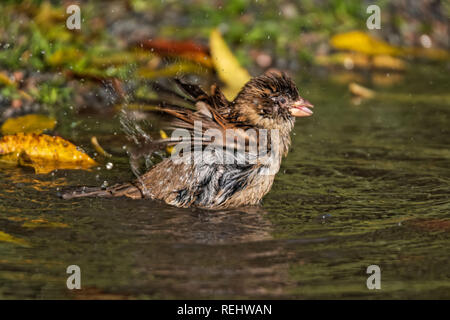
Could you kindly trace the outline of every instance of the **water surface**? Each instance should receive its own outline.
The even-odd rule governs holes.
[[[14,237],[14,241],[0,242],[0,298],[50,299],[223,298],[291,298],[295,299],[342,298],[378,299],[383,298],[450,298],[450,194],[449,105],[448,100],[449,80],[440,67],[425,68],[406,74],[404,82],[389,88],[376,88],[391,95],[355,106],[345,85],[336,84],[322,77],[299,81],[301,93],[316,105],[314,117],[298,120],[293,137],[293,147],[262,206],[217,212],[194,209],[179,209],[151,200],[99,199],[60,200],[57,191],[68,186],[109,184],[133,178],[126,156],[114,157],[111,171],[103,165],[90,171],[59,171],[46,175],[35,175],[31,169],[0,165],[0,230]],[[123,143],[117,118],[80,116],[76,121],[82,121],[87,129],[71,133],[70,139],[90,151],[89,138],[95,134],[106,149],[120,151]],[[81,267],[82,290],[76,292],[66,289],[66,267],[73,264]],[[382,290],[368,290],[366,268],[373,264],[381,266]],[[429,103],[423,96],[433,96]]]

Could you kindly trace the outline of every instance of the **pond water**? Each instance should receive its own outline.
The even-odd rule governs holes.
[[[35,175],[31,169],[0,165],[0,231],[13,237],[0,242],[0,298],[48,299],[275,298],[311,299],[324,298],[358,298],[369,299],[392,298],[450,298],[450,200],[449,79],[441,67],[420,67],[415,72],[405,74],[403,83],[390,87],[376,89],[387,93],[380,98],[353,105],[346,86],[333,83],[324,77],[298,81],[302,94],[315,104],[314,117],[297,120],[291,151],[283,163],[272,190],[265,198],[262,206],[224,211],[174,208],[152,200],[106,199],[63,200],[57,197],[58,190],[69,186],[109,184],[133,179],[126,155],[113,158],[114,167],[107,171],[105,164],[90,171],[60,171],[45,175]],[[95,134],[105,149],[120,151],[124,140],[115,117],[81,116],[75,120],[85,124],[68,138],[90,151],[89,138]],[[66,267],[77,264],[81,269],[81,290],[68,290]],[[378,265],[381,269],[381,290],[367,290],[368,265]]]

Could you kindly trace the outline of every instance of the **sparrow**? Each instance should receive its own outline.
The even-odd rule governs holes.
[[[135,199],[149,198],[161,200],[172,206],[188,208],[221,209],[258,205],[271,188],[276,174],[280,168],[282,158],[287,156],[291,141],[290,135],[297,117],[306,117],[312,115],[312,104],[300,96],[299,92],[294,82],[286,73],[273,68],[262,75],[250,79],[241,90],[233,101],[228,101],[217,85],[212,85],[208,95],[200,86],[174,79],[183,94],[172,91],[174,95],[190,104],[191,108],[161,101],[157,110],[167,114],[172,118],[170,129],[184,133],[183,139],[175,136],[157,141],[163,145],[172,145],[177,153],[177,158],[171,155],[152,167],[134,181],[105,188],[91,188],[85,187],[81,190],[63,193],[62,198],[67,199],[83,197],[127,197]]]

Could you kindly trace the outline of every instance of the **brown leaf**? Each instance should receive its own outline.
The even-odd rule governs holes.
[[[369,99],[375,97],[375,91],[371,90],[360,85],[356,83],[350,83],[349,85],[349,89],[352,94],[356,96]]]
[[[196,43],[192,41],[180,41],[164,39],[152,39],[148,40],[143,40],[136,43],[133,45],[143,48],[148,49],[160,55],[169,56],[179,57],[199,63],[210,68],[212,67],[212,62],[208,52],[208,48],[206,46]]]

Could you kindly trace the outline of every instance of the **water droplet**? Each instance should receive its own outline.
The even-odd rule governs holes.
[[[106,169],[109,170],[113,168],[113,163],[109,162],[106,164]]]

